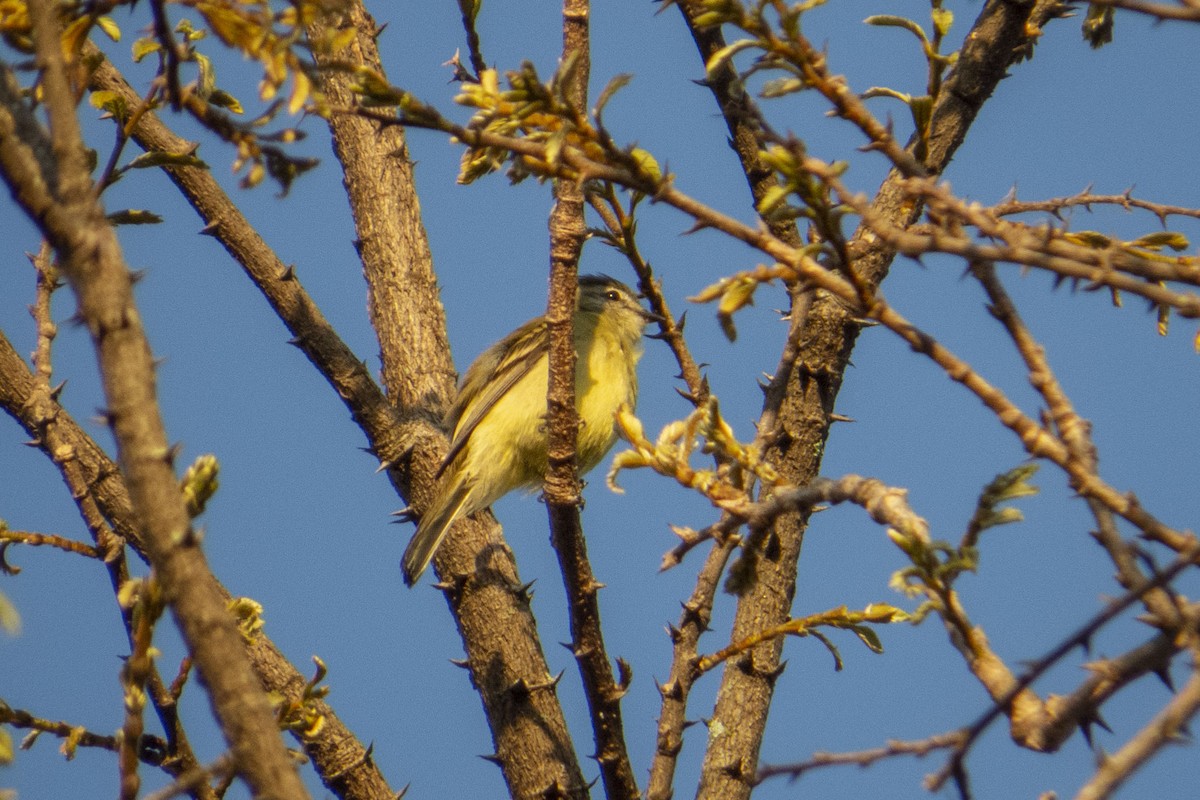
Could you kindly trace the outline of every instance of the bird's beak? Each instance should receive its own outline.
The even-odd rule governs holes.
[[[667,321],[663,316],[642,308],[640,311],[641,315],[647,324],[654,322],[663,323]]]

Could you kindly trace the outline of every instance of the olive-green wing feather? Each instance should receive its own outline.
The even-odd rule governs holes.
[[[431,508],[422,518],[414,535],[402,557],[402,570],[405,583],[411,587],[419,578],[430,562],[434,553],[444,539],[451,525],[461,516],[465,506],[470,497],[470,488],[459,481],[445,497],[439,507]]]
[[[526,376],[547,352],[548,338],[545,321],[539,318],[526,323],[479,356],[466,373],[454,405],[447,416],[447,426],[454,432],[451,446],[438,471],[439,476],[444,473],[466,446],[472,433],[495,404],[519,381]]]

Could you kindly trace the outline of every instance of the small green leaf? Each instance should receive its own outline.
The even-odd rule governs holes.
[[[752,39],[742,39],[727,45],[714,53],[708,60],[705,66],[706,76],[710,79],[734,57],[737,53],[755,46],[759,43]]]
[[[1182,233],[1167,231],[1163,231],[1141,237],[1129,243],[1130,246],[1158,251],[1165,247],[1177,252],[1187,249],[1190,245],[1189,240]]]
[[[791,192],[791,187],[779,184],[776,184],[769,187],[758,204],[758,212],[763,215],[768,214],[784,202]]]
[[[176,166],[193,167],[208,169],[208,164],[191,153],[171,153],[160,151],[153,151],[141,155],[131,160],[125,169],[141,169],[166,166]]]
[[[200,53],[196,53],[195,56],[198,68],[198,78],[196,86],[196,93],[202,99],[208,99],[215,89],[215,72],[212,66],[211,60],[206,56]]]
[[[1067,241],[1084,246],[1099,249],[1107,248],[1113,244],[1113,240],[1109,237],[1102,234],[1096,231],[1078,231],[1064,234],[1064,237]]]
[[[874,630],[866,626],[857,625],[853,625],[849,627],[869,649],[878,654],[883,652],[883,647],[880,639]]]
[[[96,23],[101,30],[114,42],[119,42],[121,37],[121,32],[119,27],[111,17],[105,16],[101,16],[96,19]]]
[[[108,214],[107,218],[110,223],[114,225],[132,225],[157,224],[163,221],[162,217],[149,211],[136,209],[126,209]]]
[[[600,94],[594,107],[593,115],[599,119],[605,107],[615,94],[627,85],[632,80],[633,75],[629,73],[623,73],[615,76],[608,82]]]
[[[152,37],[144,37],[135,41],[132,46],[132,55],[135,63],[139,63],[146,56],[150,54],[161,50],[161,46],[157,40]]]
[[[923,141],[927,138],[932,115],[934,102],[932,97],[926,95],[911,98],[908,103],[917,133]]]
[[[127,106],[124,97],[115,91],[101,90],[92,92],[89,98],[89,102],[93,107],[107,112],[117,119],[124,119],[127,115]]]
[[[235,114],[243,114],[243,108],[239,101],[233,96],[221,89],[214,89],[207,99],[210,104],[227,109]]]

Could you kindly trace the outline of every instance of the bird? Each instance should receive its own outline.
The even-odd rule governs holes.
[[[548,385],[548,330],[545,316],[530,320],[488,348],[472,363],[460,382],[456,398],[443,422],[450,435],[450,447],[438,471],[435,493],[402,557],[403,580],[410,587],[416,583],[455,521],[487,507],[516,488],[532,490],[541,484],[547,467],[546,401]],[[642,307],[635,292],[625,284],[607,275],[584,275],[578,279],[573,335],[576,354],[575,399],[580,425],[577,443],[578,467],[581,475],[595,467],[616,441],[615,414],[622,405],[635,408],[638,391],[636,367],[642,353],[642,334],[647,323],[659,318]]]

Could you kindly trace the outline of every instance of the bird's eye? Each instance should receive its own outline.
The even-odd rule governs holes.
[[[610,290],[605,293],[606,298],[611,301],[616,301],[620,299],[619,291],[614,290]]]

